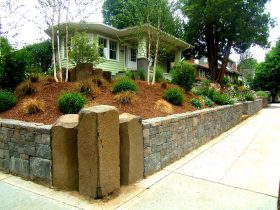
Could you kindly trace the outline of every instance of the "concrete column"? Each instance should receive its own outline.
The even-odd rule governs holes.
[[[140,117],[125,113],[120,115],[120,170],[121,176],[120,180],[122,185],[128,185],[133,183],[138,180],[143,178],[144,170],[144,165],[143,142],[143,138],[142,125]]]
[[[78,138],[78,151],[79,185],[79,191],[81,194],[95,198],[101,198],[111,193],[120,187],[120,173],[119,146],[120,142],[119,133],[119,114],[115,107],[102,105],[101,105],[81,110],[79,115]]]
[[[145,36],[143,36],[139,39],[138,43],[137,58],[137,68],[138,70],[141,69],[147,70],[148,66],[147,57],[147,41]]]
[[[182,52],[183,51],[179,50],[175,52],[175,65],[180,63],[181,62],[181,58]]]
[[[52,165],[53,169],[53,186],[65,190],[78,190],[78,171],[77,148],[77,133],[78,119],[78,115],[64,115],[59,118],[53,126],[51,131],[52,139],[52,149],[53,161]]]

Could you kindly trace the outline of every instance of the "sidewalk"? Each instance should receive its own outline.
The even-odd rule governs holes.
[[[280,173],[280,105],[272,105],[270,108],[264,109],[257,114],[195,151],[161,171],[131,186],[121,188],[119,196],[113,196],[106,201],[87,200],[79,196],[77,192],[61,192],[38,185],[7,174],[0,173],[0,209],[82,209],[161,209],[222,210],[236,209],[249,210],[276,210]]]

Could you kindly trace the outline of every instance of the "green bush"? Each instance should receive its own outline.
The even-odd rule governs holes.
[[[247,91],[249,92],[245,93],[245,100],[248,101],[254,101],[256,98],[253,91]]]
[[[126,70],[125,73],[125,77],[129,78],[130,79],[135,80],[134,73],[130,70]]]
[[[172,83],[178,85],[183,88],[187,91],[190,91],[192,88],[195,81],[195,71],[194,67],[190,64],[185,62],[182,62],[178,65],[174,66],[171,72],[172,78]]]
[[[7,110],[11,108],[16,105],[16,96],[12,93],[8,91],[4,90],[0,90],[0,112],[6,111]]]
[[[215,104],[214,103],[211,99],[206,96],[202,97],[204,98],[204,102],[206,106],[211,107]]]
[[[87,100],[82,94],[78,93],[64,93],[60,95],[58,102],[59,110],[65,114],[75,114],[79,112],[85,104],[86,104]]]
[[[269,96],[269,94],[267,92],[263,91],[257,91],[256,94],[258,97],[263,98],[268,98]]]
[[[163,73],[163,69],[161,67],[157,67],[156,72],[156,77],[155,78],[156,82],[162,82],[164,80]]]
[[[134,81],[128,78],[124,78],[126,77],[118,79],[115,83],[114,83],[112,87],[112,91],[114,94],[119,93],[123,91],[130,91],[135,92],[137,91],[137,87]]]
[[[175,105],[182,105],[184,101],[184,97],[183,93],[181,89],[177,87],[175,87],[168,89],[164,94],[164,99],[171,103]]]
[[[225,87],[229,86],[230,82],[230,79],[228,77],[224,77],[224,78],[221,84],[222,87]]]
[[[191,99],[191,104],[197,108],[200,109],[202,108],[202,102],[198,99],[195,98]]]
[[[145,70],[141,68],[141,69],[138,70],[137,73],[139,77],[140,80],[145,81],[146,79],[146,74]]]
[[[216,91],[214,92],[213,93],[212,99],[216,104],[223,105],[233,104],[234,102],[228,94],[220,94],[220,93]]]

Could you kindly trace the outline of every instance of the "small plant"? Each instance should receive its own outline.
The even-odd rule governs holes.
[[[40,78],[38,74],[33,74],[35,73],[29,75],[29,80],[32,82],[30,83],[34,83],[39,82]]]
[[[130,79],[135,80],[134,73],[130,70],[126,70],[125,73],[125,77],[129,78]]]
[[[79,112],[86,103],[87,101],[85,97],[80,93],[64,93],[60,95],[58,102],[59,109],[65,114],[75,114]]]
[[[267,92],[263,91],[257,91],[256,94],[258,97],[263,98],[268,98],[269,96],[269,94]]]
[[[162,82],[164,80],[163,73],[163,69],[161,67],[157,67],[156,72],[156,77],[155,78],[156,82]]]
[[[16,96],[12,93],[8,91],[4,90],[0,90],[0,112],[6,111],[7,110],[11,108],[16,105],[17,99],[16,101]]]
[[[198,99],[195,98],[191,99],[191,104],[197,108],[200,109],[202,108],[202,102]]]
[[[138,70],[137,73],[139,77],[140,80],[145,81],[146,79],[146,75],[145,70],[141,68],[141,69]]]
[[[224,89],[224,87],[229,87],[230,85],[230,79],[228,77],[224,77],[223,81],[222,81],[221,85]]]
[[[214,102],[206,96],[203,97],[205,105],[209,107],[212,107],[214,104]]]
[[[178,65],[173,67],[172,72],[171,70],[172,79],[172,83],[178,85],[183,88],[187,91],[190,91],[192,88],[195,81],[195,71],[194,67],[190,64],[185,62],[182,62]]]
[[[225,94],[220,94],[220,93],[216,91],[216,92],[213,93],[213,98],[212,98],[215,103],[220,105],[224,105],[233,104],[234,102],[229,95]]]
[[[253,91],[247,91],[249,92],[245,93],[245,97],[246,101],[254,101],[256,99],[255,95]]]
[[[26,81],[21,83],[16,87],[15,92],[17,97],[22,97],[26,96],[31,95],[36,92],[37,92],[37,88],[36,85],[29,80]]]
[[[130,91],[135,92],[137,91],[137,87],[134,81],[130,79],[124,77],[119,79],[114,83],[112,87],[112,91],[114,94],[119,93],[123,91]]]
[[[44,112],[45,108],[45,104],[44,101],[43,101],[36,99],[27,99],[23,104],[23,109],[24,113],[32,115],[32,114],[36,114],[42,112]]]
[[[116,99],[118,103],[125,105],[133,104],[132,103],[135,96],[135,92],[129,91],[123,91],[121,92],[117,94],[116,93],[115,99]]]
[[[184,97],[183,93],[181,89],[177,87],[175,87],[168,89],[164,94],[164,99],[171,103],[175,105],[182,105],[184,101]]]
[[[95,84],[89,79],[90,80],[85,80],[75,83],[74,88],[74,90],[80,93],[85,94],[90,94],[95,95],[99,94],[100,91],[98,86]]]

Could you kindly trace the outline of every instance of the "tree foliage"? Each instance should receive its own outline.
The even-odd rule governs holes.
[[[95,65],[96,65],[102,61],[99,55],[99,51],[97,46],[96,43],[92,40],[90,40],[86,32],[82,32],[84,33],[75,33],[75,34],[72,38],[72,47],[70,53],[70,57],[77,63],[75,64],[88,63],[92,63]]]
[[[250,51],[246,51],[245,53],[241,54],[240,59],[239,66],[240,72],[243,78],[243,79],[246,83],[246,84],[250,85],[252,82],[255,74],[256,68],[258,64],[257,60],[254,58],[253,57]]]
[[[243,53],[253,44],[259,45],[263,47],[267,46],[267,39],[269,35],[269,26],[274,25],[269,15],[265,10],[265,4],[270,0],[234,0],[236,1],[228,0],[181,0],[181,6],[183,14],[188,18],[188,22],[186,26],[186,40],[195,46],[196,54],[198,56],[207,56],[212,79],[212,80],[220,83],[223,79],[231,50],[233,49],[238,53]],[[218,60],[222,60],[222,66],[218,70]]]
[[[180,38],[183,37],[183,23],[179,16],[174,15],[176,9],[175,5],[173,5],[166,0],[145,0],[141,1],[137,0],[105,0],[103,6],[102,12],[105,24],[111,25],[117,28],[121,29],[134,26],[138,26],[150,22],[152,26],[157,27],[158,22],[158,18],[160,18],[162,22],[160,29],[175,36]]]
[[[265,61],[261,63],[257,66],[256,73],[253,83],[253,88],[257,90],[261,90],[270,91],[273,99],[274,101],[279,91],[280,93],[280,40],[278,40],[275,47],[268,53],[266,54]]]

